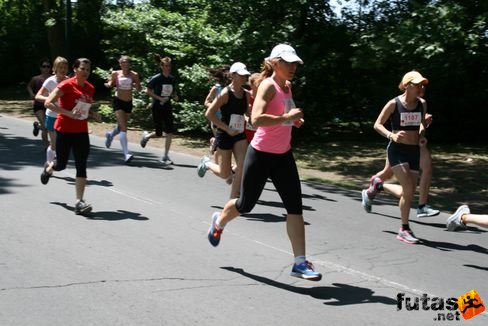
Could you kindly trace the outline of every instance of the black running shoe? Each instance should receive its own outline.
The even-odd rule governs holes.
[[[48,183],[51,176],[51,174],[49,174],[46,170],[46,166],[41,174],[40,179],[42,184],[46,185]]]
[[[40,129],[39,124],[38,122],[33,122],[33,134],[36,138],[38,136],[39,132]]]

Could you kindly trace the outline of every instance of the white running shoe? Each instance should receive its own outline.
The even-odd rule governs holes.
[[[467,229],[467,226],[463,223],[461,219],[462,215],[466,214],[470,214],[470,210],[468,206],[466,205],[461,205],[456,211],[456,212],[449,217],[446,222],[446,227],[448,231],[455,231],[458,229]]]

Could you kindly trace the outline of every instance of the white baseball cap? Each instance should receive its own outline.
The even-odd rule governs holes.
[[[287,62],[298,62],[303,65],[303,60],[299,57],[298,57],[294,48],[289,45],[285,44],[277,44],[272,50],[270,56],[265,59],[268,60],[276,58],[280,58]]]
[[[240,75],[250,75],[250,72],[247,70],[246,65],[240,62],[235,62],[230,68],[229,72],[232,73],[236,73]]]

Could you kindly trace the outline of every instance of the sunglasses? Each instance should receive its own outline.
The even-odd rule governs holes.
[[[417,87],[421,86],[423,89],[424,85],[420,83],[415,84],[417,83],[411,83],[409,84],[413,87]]]
[[[42,65],[41,68],[51,68],[51,66],[49,65]]]

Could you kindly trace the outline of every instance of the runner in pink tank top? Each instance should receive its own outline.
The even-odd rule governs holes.
[[[213,214],[210,228],[208,232],[208,240],[214,247],[219,244],[224,227],[233,219],[240,215],[251,211],[257,202],[268,179],[271,179],[282,200],[287,213],[287,230],[295,259],[291,272],[292,276],[314,281],[319,281],[322,275],[314,270],[313,264],[306,259],[305,232],[303,214],[301,186],[298,172],[290,145],[292,126],[299,127],[304,123],[302,110],[295,107],[292,98],[291,85],[289,81],[293,78],[299,64],[303,63],[291,46],[282,44],[273,48],[270,56],[265,60],[260,83],[251,113],[251,124],[258,129],[247,151],[243,169],[243,177],[240,197],[227,202],[222,212],[217,212]]]
[[[286,121],[279,124],[268,126],[262,126],[258,128],[251,143],[251,146],[260,151],[278,154],[283,154],[291,149],[291,132],[293,125],[293,121]],[[275,91],[275,95],[268,104],[266,109],[266,113],[271,115],[280,116],[290,111],[294,106],[290,84],[286,86],[287,92],[284,91],[272,77],[265,79],[273,85]]]

